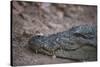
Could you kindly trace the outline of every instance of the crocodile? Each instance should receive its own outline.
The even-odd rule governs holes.
[[[81,26],[77,26],[73,27],[70,29],[66,31],[55,33],[57,34],[52,34],[48,36],[44,36],[40,35],[34,36],[28,40],[30,41],[28,42],[30,47],[36,52],[34,53],[41,53],[46,55],[55,56],[61,58],[66,58],[82,61],[97,60],[97,26],[95,25],[79,25]]]

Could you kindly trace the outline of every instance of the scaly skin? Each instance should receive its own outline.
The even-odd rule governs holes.
[[[40,35],[32,37],[29,41],[29,43],[30,47],[36,51],[36,53],[39,52],[49,55],[54,55],[62,57],[68,57],[65,53],[67,53],[69,50],[71,55],[71,51],[75,53],[76,50],[76,53],[79,48],[79,50],[84,46],[89,46],[94,48],[95,50],[97,46],[97,30],[95,25],[79,25],[81,26],[77,26],[72,28],[67,31],[56,33],[58,34],[54,34],[47,36],[38,36]],[[80,60],[89,60],[86,58],[82,58],[84,59],[78,58]],[[77,56],[76,58],[74,57],[74,59],[77,59]],[[73,60],[73,57],[71,57],[72,58]],[[60,54],[64,54],[62,55]],[[81,55],[81,52],[80,53]],[[65,54],[65,56],[64,55]]]

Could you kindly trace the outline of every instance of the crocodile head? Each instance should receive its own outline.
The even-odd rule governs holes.
[[[31,48],[35,50],[37,50],[41,48],[43,48],[44,44],[44,40],[47,38],[44,36],[38,35],[33,37],[28,41],[30,42],[28,42]]]

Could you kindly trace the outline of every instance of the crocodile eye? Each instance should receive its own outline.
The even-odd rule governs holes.
[[[39,37],[41,37],[41,35],[36,36]]]

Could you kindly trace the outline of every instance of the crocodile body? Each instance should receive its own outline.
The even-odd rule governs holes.
[[[94,25],[82,25],[74,27],[73,27],[67,31],[56,33],[58,34],[54,34],[47,36],[38,36],[40,35],[32,37],[29,41],[29,44],[32,49],[36,51],[36,53],[38,52],[48,55],[56,55],[57,57],[68,58],[80,60],[84,61],[85,59],[85,61],[92,60],[96,60],[96,54],[97,50],[96,52],[97,46],[97,27]],[[85,49],[86,48],[88,49]]]

